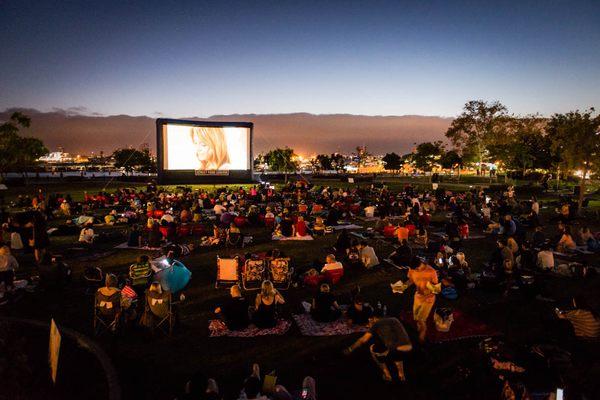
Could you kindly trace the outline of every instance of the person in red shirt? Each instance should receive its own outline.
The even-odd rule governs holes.
[[[301,237],[303,236],[307,236],[308,234],[308,229],[303,217],[302,216],[298,216],[296,224],[296,234]]]
[[[403,223],[396,229],[396,233],[398,238],[398,242],[401,243],[402,243],[403,240],[408,240],[409,236],[409,229],[405,227]]]

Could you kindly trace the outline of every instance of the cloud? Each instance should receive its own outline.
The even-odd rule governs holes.
[[[69,116],[89,115],[88,109],[87,107],[81,106],[74,106],[72,107],[64,108],[54,107],[50,110],[53,112],[63,114]]]

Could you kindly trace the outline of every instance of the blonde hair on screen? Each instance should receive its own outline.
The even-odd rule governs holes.
[[[205,169],[209,170],[214,169],[219,169],[221,166],[230,162],[225,135],[224,129],[220,127],[193,127],[190,133],[193,143],[202,142],[209,147],[210,151],[207,159],[201,161],[201,169]]]

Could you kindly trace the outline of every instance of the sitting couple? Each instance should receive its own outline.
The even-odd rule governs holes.
[[[312,317],[315,321],[324,323],[335,321],[341,317],[342,311],[335,296],[331,292],[329,284],[323,283],[320,287],[318,294],[314,297],[311,304],[304,302],[303,305],[306,311],[310,313]],[[354,297],[351,305],[346,312],[346,316],[350,325],[365,325],[373,314],[373,308],[365,302],[359,292]]]
[[[260,292],[256,297],[254,311],[251,319],[249,303],[243,296],[239,285],[233,285],[230,289],[230,297],[222,306],[215,308],[215,313],[226,325],[229,330],[241,330],[247,328],[251,322],[260,328],[271,328],[277,325],[276,311],[277,305],[286,303],[281,295],[274,287],[271,281],[266,280],[262,283]]]

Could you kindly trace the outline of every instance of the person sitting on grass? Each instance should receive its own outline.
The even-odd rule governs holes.
[[[117,221],[117,214],[116,210],[112,209],[111,212],[104,217],[105,224],[110,225],[115,225]]]
[[[228,244],[236,246],[236,245],[241,244],[240,243],[242,239],[242,235],[240,230],[238,226],[233,222],[229,223],[229,227],[226,232],[226,239]]]
[[[244,382],[243,388],[238,400],[269,400],[268,397],[261,395],[262,385],[262,380],[260,374],[260,369],[259,365],[255,363],[252,367],[252,373]]]
[[[341,315],[340,308],[335,298],[331,292],[329,284],[323,282],[320,286],[319,291],[313,300],[310,312],[313,319],[318,322],[331,322],[337,320]]]
[[[556,251],[563,253],[573,251],[576,249],[576,244],[571,234],[570,226],[565,226],[561,237],[556,247]]]
[[[398,248],[387,257],[392,260],[396,266],[407,267],[411,264],[413,257],[412,250],[407,241],[405,240],[400,243]]]
[[[372,307],[364,302],[363,296],[359,293],[354,296],[352,303],[346,313],[346,316],[350,325],[366,325],[373,314],[374,311]]]
[[[366,241],[361,241],[358,246],[358,248],[360,251],[360,257],[362,264],[365,268],[370,269],[378,265],[379,265],[379,260],[377,256],[373,247],[369,246]]]
[[[239,285],[233,285],[230,289],[230,298],[221,306],[215,309],[215,314],[221,318],[229,330],[241,330],[247,328],[249,324],[249,305],[247,301],[243,296]]]
[[[344,354],[348,355],[361,346],[371,341],[370,351],[372,358],[380,369],[383,375],[384,381],[392,381],[392,377],[387,363],[393,363],[397,370],[399,381],[406,381],[403,362],[408,352],[412,351],[413,346],[407,333],[401,322],[396,318],[384,318],[380,310],[376,310],[372,317],[369,320],[369,331],[366,333],[354,343],[344,350]]]
[[[325,233],[325,229],[326,227],[323,218],[319,216],[315,218],[315,221],[313,225],[312,230],[315,235],[324,235]]]
[[[297,223],[296,221],[295,228],[296,236],[301,237],[307,236],[309,235],[308,228],[303,216],[298,216],[297,219]]]
[[[341,262],[337,261],[335,255],[331,254],[330,254],[326,256],[326,263],[321,270],[322,275],[323,274],[329,271],[335,271],[342,270],[343,272],[343,266]]]
[[[148,255],[140,255],[137,260],[137,262],[131,265],[129,269],[129,277],[132,281],[132,285],[136,288],[145,288],[152,274],[152,271]]]
[[[421,246],[426,248],[428,244],[429,240],[428,237],[428,233],[424,226],[420,225],[417,230],[415,240],[415,245]]]
[[[18,269],[19,265],[15,257],[11,254],[10,249],[8,246],[5,245],[0,248],[0,284],[4,282],[4,288],[6,292],[11,292],[14,288],[14,284],[15,270]]]
[[[138,224],[133,224],[131,230],[129,233],[127,244],[128,247],[142,247],[142,235]]]
[[[396,229],[396,235],[398,239],[398,242],[401,243],[405,240],[408,241],[409,235],[409,230],[410,229],[406,228],[405,223],[400,223]]]
[[[596,340],[600,338],[600,317],[588,304],[587,299],[579,294],[572,299],[573,310],[567,311],[557,311],[558,318],[565,319],[571,323],[575,336],[580,339],[587,340]]]
[[[276,290],[271,281],[266,280],[261,283],[261,291],[257,294],[255,302],[255,311],[252,317],[253,323],[260,328],[272,328],[276,326],[276,309],[278,304],[285,304],[285,301],[282,295]]]
[[[548,244],[544,244],[541,249],[537,254],[537,258],[536,263],[537,267],[544,271],[549,271],[554,269],[555,265],[554,254],[550,245]]]
[[[350,248],[352,246],[352,242],[350,237],[349,237],[347,229],[343,229],[337,238],[334,247],[337,253],[344,254],[346,254],[346,250]]]
[[[95,236],[94,231],[92,227],[92,224],[88,222],[85,225],[82,229],[80,233],[79,239],[79,243],[86,245],[92,245],[94,241]]]

